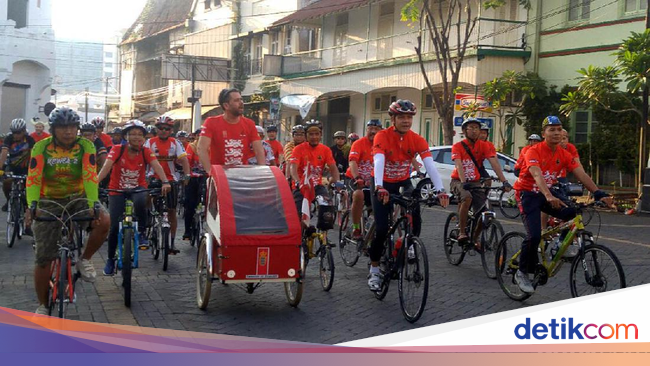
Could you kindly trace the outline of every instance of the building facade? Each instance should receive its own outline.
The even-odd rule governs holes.
[[[54,45],[54,36],[51,26],[51,0],[0,0],[0,133],[8,132],[10,123],[15,118],[23,118],[30,119],[37,116],[43,119],[47,117],[42,112],[42,107],[50,100],[53,77],[56,61]]]

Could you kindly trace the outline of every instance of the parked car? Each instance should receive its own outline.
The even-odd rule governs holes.
[[[456,166],[451,158],[451,145],[444,146],[430,147],[431,152],[446,191],[450,192],[451,174]],[[422,198],[426,199],[433,192],[434,188],[428,176],[422,179],[422,174],[427,173],[423,165],[420,169],[420,174],[414,171],[411,175],[412,184],[421,192]],[[505,177],[510,184],[513,186],[517,178],[513,173],[516,160],[512,157],[503,153],[497,152],[497,158],[500,164]],[[496,177],[496,175],[489,161],[485,159],[484,165],[489,174]],[[496,191],[490,191],[489,199],[494,202],[498,201],[500,192]],[[417,161],[422,165],[422,159],[418,156]],[[453,197],[453,194],[449,193]]]

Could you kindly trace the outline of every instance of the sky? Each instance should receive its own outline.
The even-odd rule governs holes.
[[[136,20],[147,0],[52,0],[52,24],[57,38],[72,39],[86,41],[97,41],[102,42],[105,38],[110,37],[116,32],[129,27]]]

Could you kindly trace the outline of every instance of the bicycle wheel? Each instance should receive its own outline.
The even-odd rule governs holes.
[[[153,257],[156,261],[159,257],[160,251],[160,229],[158,225],[154,224],[155,226],[151,228],[149,239],[149,243]]]
[[[7,245],[10,248],[12,248],[15,242],[19,229],[20,224],[19,219],[20,216],[18,212],[18,208],[13,198],[8,201],[8,212],[6,233]]]
[[[60,266],[60,260],[61,259],[57,258],[52,261],[50,271],[50,282],[48,292],[48,305],[47,303],[48,311],[48,315],[52,316],[55,307],[57,303],[58,297],[58,285]]]
[[[515,191],[511,190],[510,192],[502,191],[499,197],[499,207],[501,212],[506,218],[515,219],[520,216],[520,212],[515,197]]]
[[[200,310],[205,310],[207,307],[210,299],[212,283],[212,278],[210,274],[207,246],[207,241],[203,237],[200,242],[196,266],[197,270],[197,304]]]
[[[122,245],[123,249],[122,256],[122,271],[124,294],[124,303],[126,307],[130,307],[131,303],[131,299],[132,261],[131,259],[132,255],[132,249],[134,246],[133,239],[133,230],[129,228],[125,228],[123,232]]]
[[[383,300],[388,292],[390,283],[389,272],[392,267],[393,261],[391,257],[392,249],[392,242],[389,242],[390,244],[389,246],[384,248],[384,251],[380,260],[379,266],[382,277],[382,285],[380,290],[374,292],[375,297],[379,300]],[[386,239],[389,241],[390,239]]]
[[[353,227],[352,227],[350,211],[347,211],[343,216],[341,220],[341,224],[339,228],[339,250],[343,263],[349,267],[353,267],[357,262],[359,258],[359,254],[356,241],[352,240]]]
[[[319,250],[319,268],[320,280],[322,287],[324,291],[330,291],[333,285],[335,272],[334,261],[332,251],[330,246],[328,245],[326,236],[325,237],[326,243],[319,242],[322,239],[318,238],[320,247]],[[324,232],[323,235],[326,235]]]
[[[514,300],[521,301],[527,299],[531,295],[520,290],[515,280],[515,274],[519,267],[519,257],[522,243],[525,238],[524,234],[517,232],[510,232],[503,237],[497,248],[495,258],[495,268],[498,284],[507,296]]]
[[[572,296],[576,297],[599,293],[624,288],[626,287],[625,275],[621,263],[615,254],[608,248],[601,245],[595,244],[589,240],[589,244],[585,243],[584,256],[584,263],[580,255],[576,256],[572,263],[570,273],[570,284]]]
[[[481,260],[484,271],[487,277],[494,280],[496,277],[496,272],[494,264],[495,262],[495,255],[500,239],[505,235],[504,230],[500,222],[496,219],[489,220],[488,227],[483,229],[482,240]]]
[[[69,278],[68,273],[70,262],[66,251],[62,250],[60,256],[60,267],[58,283],[57,296],[57,313],[59,318],[64,319],[66,314],[67,310],[68,301],[71,301],[71,299],[67,300],[67,293],[69,284],[68,280]]]
[[[163,271],[167,271],[170,247],[170,229],[168,228],[163,228],[161,234],[160,245],[163,256]]]
[[[15,225],[17,234],[16,235],[18,240],[21,240],[24,233],[24,210],[25,212],[24,206],[22,202],[22,198],[18,198],[16,207],[16,214],[14,215],[15,219]]]
[[[445,254],[449,263],[456,266],[462,263],[465,255],[465,252],[459,244],[457,239],[459,235],[459,216],[455,213],[450,213],[446,221],[444,229],[444,248]]]
[[[201,229],[201,225],[199,216],[195,215],[193,226],[191,230],[191,234],[190,245],[193,247],[200,242]]]
[[[426,304],[428,294],[429,280],[429,268],[427,252],[421,240],[417,237],[411,237],[407,246],[404,251],[403,265],[400,271],[398,286],[398,290],[401,310],[406,320],[413,324],[420,318],[424,311]]]
[[[300,269],[299,278],[294,282],[284,283],[285,294],[289,305],[293,307],[297,307],[301,300],[303,292],[304,286],[304,276],[306,268],[304,247],[301,244],[300,249]]]

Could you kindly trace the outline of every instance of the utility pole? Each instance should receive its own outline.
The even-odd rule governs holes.
[[[192,59],[191,81],[191,99],[192,97],[191,108],[191,132],[194,128],[195,120],[195,110],[196,100],[195,91],[196,69],[195,61],[196,60]]]
[[[108,107],[108,85],[109,79],[107,76],[105,79],[106,84],[105,87],[105,113],[104,120],[107,121],[108,121],[109,108]]]
[[[89,89],[87,86],[85,89],[85,121],[83,122],[88,122],[88,108],[89,110],[88,103]]]

